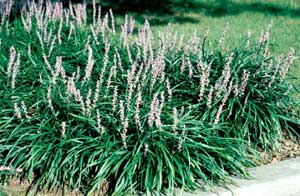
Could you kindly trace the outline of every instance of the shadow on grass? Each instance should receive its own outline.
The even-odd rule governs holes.
[[[252,12],[261,13],[267,15],[281,16],[294,17],[300,17],[300,9],[298,8],[292,8],[287,6],[277,5],[273,3],[261,2],[246,3],[238,2],[234,2],[227,0],[216,0],[214,3],[196,2],[193,7],[194,7],[193,12],[197,11],[201,11],[205,13],[206,15],[218,17],[229,15],[236,15],[240,14],[244,12]]]
[[[112,8],[116,14],[124,16],[125,13],[129,11],[129,14],[133,16],[135,20],[141,24],[144,23],[145,19],[149,20],[152,25],[165,25],[169,23],[177,23],[181,24],[188,23],[195,24],[200,22],[199,18],[188,16],[184,13],[201,13],[213,17],[221,17],[241,14],[245,12],[261,13],[266,15],[281,16],[300,18],[300,4],[299,0],[293,8],[286,3],[286,6],[274,3],[265,2],[262,0],[258,2],[243,2],[243,0],[236,1],[228,0],[178,0],[177,3],[163,3],[161,7],[147,7],[135,6],[137,7],[127,5],[127,7],[122,6],[118,8]],[[108,7],[102,3],[97,4],[102,6],[104,13],[108,11],[110,7]],[[54,1],[59,1],[64,2],[64,6],[68,7],[69,0],[51,0]],[[88,4],[87,5],[88,9],[91,13],[92,6],[91,1],[87,0]],[[78,3],[82,2],[82,0],[72,0],[72,3]],[[21,7],[22,3],[18,3],[19,7]],[[26,0],[20,0],[20,2],[24,2]],[[18,12],[14,14],[18,16]],[[283,2],[288,0],[282,0]]]
[[[195,24],[200,22],[200,18],[195,17],[186,15],[185,13],[193,13],[204,14],[207,16],[216,17],[220,17],[236,15],[241,14],[245,12],[259,13],[267,15],[278,16],[282,16],[294,18],[300,18],[300,2],[296,4],[293,8],[286,3],[286,6],[278,4],[265,2],[243,2],[242,0],[238,2],[229,0],[216,0],[212,1],[202,0],[185,0],[183,4],[176,4],[170,5],[169,12],[164,12],[160,9],[154,10],[134,11],[130,10],[129,14],[133,16],[135,20],[141,24],[144,23],[145,18],[150,21],[151,25],[165,25],[169,23],[180,23],[178,24],[188,23]],[[116,11],[114,12],[123,16],[126,12],[122,11],[120,14]],[[108,8],[103,8],[106,9],[108,10]]]
[[[146,18],[150,23],[152,25],[166,25],[169,23],[177,23],[181,24],[188,23],[195,24],[200,22],[200,20],[198,18],[181,14],[176,13],[172,14],[161,14],[145,13],[141,15],[137,13],[131,13],[135,20],[136,21],[141,24],[143,24],[145,21]]]

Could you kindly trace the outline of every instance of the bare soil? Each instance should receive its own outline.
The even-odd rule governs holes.
[[[294,158],[300,156],[300,138],[298,139],[294,139],[290,137],[287,133],[284,133],[284,135],[283,139],[279,142],[279,146],[278,150],[272,151],[273,150],[265,151],[260,148],[258,149],[260,153],[261,159],[262,160],[256,160],[255,162],[258,166],[272,163],[289,159]]]

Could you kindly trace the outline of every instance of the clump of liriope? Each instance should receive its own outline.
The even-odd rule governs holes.
[[[282,56],[276,57],[272,56],[268,48],[269,40],[269,30],[263,32],[257,43],[251,44],[251,38],[240,48],[230,51],[224,49],[225,30],[220,40],[221,48],[216,50],[207,49],[206,37],[200,38],[195,35],[185,42],[183,36],[178,37],[169,33],[160,34],[159,43],[156,44],[148,21],[140,30],[134,31],[134,21],[130,18],[126,17],[121,29],[116,28],[112,11],[101,17],[101,8],[94,3],[91,25],[87,23],[86,4],[70,5],[68,9],[63,8],[62,4],[46,2],[45,8],[41,4],[29,3],[18,18],[11,23],[8,19],[11,3],[1,15],[0,55],[0,84],[1,111],[0,120],[0,164],[7,170],[19,170],[22,176],[30,180],[35,190],[47,189],[52,190],[56,188],[78,190],[86,194],[97,192],[103,194],[110,193],[115,195],[144,192],[148,194],[173,191],[176,187],[189,191],[216,183],[227,182],[229,174],[247,175],[245,168],[251,166],[252,145],[260,145],[265,148],[272,147],[280,137],[283,129],[296,133],[299,123],[293,111],[295,97],[289,95],[291,87],[287,79],[289,68],[295,58],[293,48],[286,57]]]

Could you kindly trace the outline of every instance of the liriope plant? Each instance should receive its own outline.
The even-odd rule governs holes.
[[[67,9],[61,4],[47,1],[43,4],[30,3],[23,10],[19,18],[9,21],[11,3],[5,4],[6,8],[1,11],[0,58],[0,96],[1,100],[0,111],[0,174],[4,181],[9,174],[15,174],[30,181],[32,190],[74,190],[90,195],[94,193],[120,195],[145,193],[149,194],[174,192],[175,188],[190,191],[217,183],[228,182],[228,177],[232,174],[247,176],[246,168],[254,165],[253,160],[255,145],[259,145],[266,149],[275,146],[284,129],[297,136],[299,124],[295,110],[297,95],[290,96],[293,90],[288,78],[288,70],[295,57],[293,48],[286,56],[273,57],[269,51],[269,28],[264,32],[256,43],[250,38],[239,48],[229,51],[224,46],[226,31],[224,31],[220,40],[220,48],[212,49],[207,46],[207,37],[200,38],[194,35],[186,42],[182,36],[173,35],[168,32],[160,34],[157,42],[148,21],[138,30],[134,30],[134,21],[126,16],[125,22],[120,29],[115,26],[112,10],[101,17],[101,8],[94,3],[90,24],[85,4],[70,5]]]

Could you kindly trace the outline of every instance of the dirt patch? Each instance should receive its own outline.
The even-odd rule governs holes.
[[[24,196],[26,193],[30,184],[29,182],[24,181],[20,182],[19,180],[15,179],[14,179],[9,182],[9,185],[5,186],[1,186],[0,184],[0,196]],[[63,195],[61,190],[57,190],[59,191],[52,191],[50,192],[42,191],[37,194],[37,196],[78,196],[82,196],[84,195],[77,192],[65,192]],[[34,195],[34,192],[30,192],[29,195]]]
[[[258,150],[260,151],[261,159],[262,160],[256,161],[255,161],[257,165],[263,165],[268,164],[293,158],[300,156],[300,138],[298,139],[294,139],[290,137],[287,133],[284,133],[284,137],[283,138],[279,143],[280,146],[278,150],[276,151],[265,151],[260,148]]]
[[[21,181],[16,178],[12,178],[14,179],[10,180],[8,185],[4,186],[3,187],[0,183],[0,196],[22,196],[26,195],[27,190],[30,188],[30,183],[27,181]],[[61,189],[57,189],[59,190],[47,191],[39,191],[36,195],[39,196],[85,196],[79,191],[70,191],[66,190],[65,189],[64,194]],[[108,185],[107,181],[104,181],[103,186],[98,189],[97,192],[90,196],[102,196],[106,195],[107,191]],[[30,196],[35,195],[35,193],[35,192],[31,190],[28,195]]]

